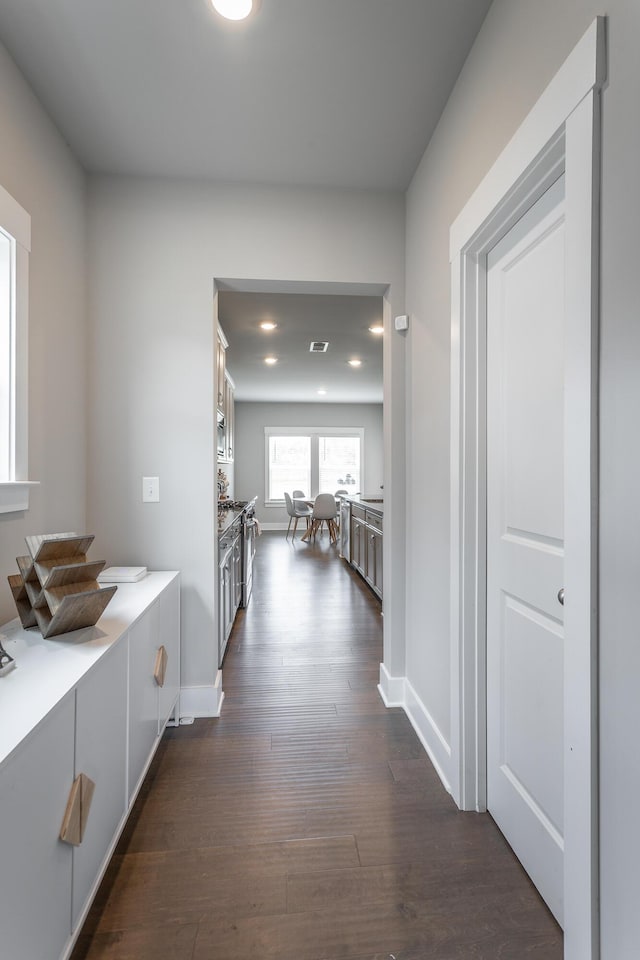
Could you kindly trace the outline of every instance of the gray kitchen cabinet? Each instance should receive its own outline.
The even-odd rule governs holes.
[[[218,665],[221,666],[237,611],[241,601],[242,583],[242,525],[239,517],[219,540],[218,591]]]
[[[345,557],[351,565],[365,580],[380,599],[382,599],[383,585],[383,516],[381,511],[366,506],[366,501],[362,503],[357,502],[354,498],[350,498],[350,533],[348,547],[348,553]]]
[[[350,561],[352,566],[363,576],[365,576],[366,554],[366,527],[364,517],[365,515],[364,510],[353,505],[351,511],[351,546]]]
[[[376,594],[382,598],[383,548],[382,517],[376,513],[367,508],[365,512],[366,532],[366,540],[367,548],[366,553],[365,578]]]

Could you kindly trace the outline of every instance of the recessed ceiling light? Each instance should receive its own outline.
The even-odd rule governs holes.
[[[356,358],[348,360],[348,364],[353,367],[360,367],[362,363],[363,362],[359,359],[354,359]]]
[[[265,331],[271,331],[277,328],[277,323],[269,321],[265,321],[260,324],[260,328]]]
[[[379,324],[375,324],[368,328],[370,332],[374,334],[379,335],[384,333],[384,329],[383,325]]]
[[[237,21],[245,19],[252,13],[256,11],[259,4],[259,0],[211,0],[214,9],[222,16],[227,19]]]
[[[325,395],[327,394],[327,390],[322,388],[317,390],[318,395]]]
[[[273,365],[277,363],[278,362],[276,357],[269,356],[264,358],[264,363],[268,365]]]

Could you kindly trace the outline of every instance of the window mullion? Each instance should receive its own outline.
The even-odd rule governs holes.
[[[319,491],[319,436],[316,432],[311,435],[311,494],[315,497]]]

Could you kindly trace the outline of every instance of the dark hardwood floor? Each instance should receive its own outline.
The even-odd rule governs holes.
[[[167,730],[73,955],[74,960],[390,960],[561,960],[563,935],[489,816],[460,812],[443,789],[403,711],[385,708],[376,689],[382,652],[380,604],[365,584],[340,561],[326,534],[311,544],[290,543],[281,532],[264,534],[258,542],[253,596],[248,610],[238,615],[224,664],[225,699],[221,718]]]

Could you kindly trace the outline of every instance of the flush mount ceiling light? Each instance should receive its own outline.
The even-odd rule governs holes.
[[[379,335],[384,333],[384,329],[383,325],[379,324],[374,324],[367,329],[373,334]]]
[[[356,368],[361,366],[363,362],[359,359],[354,358],[349,360],[348,359],[348,364],[353,367]]]
[[[260,323],[260,328],[265,331],[273,331],[277,326],[276,322],[269,321],[265,321]]]
[[[317,394],[323,396],[327,394],[327,390],[323,388],[321,388],[317,390]]]
[[[258,10],[260,0],[211,0],[212,5],[219,14],[228,20],[239,21],[245,19]]]
[[[276,357],[269,356],[264,358],[264,363],[268,365],[273,365],[277,363],[278,362]]]

